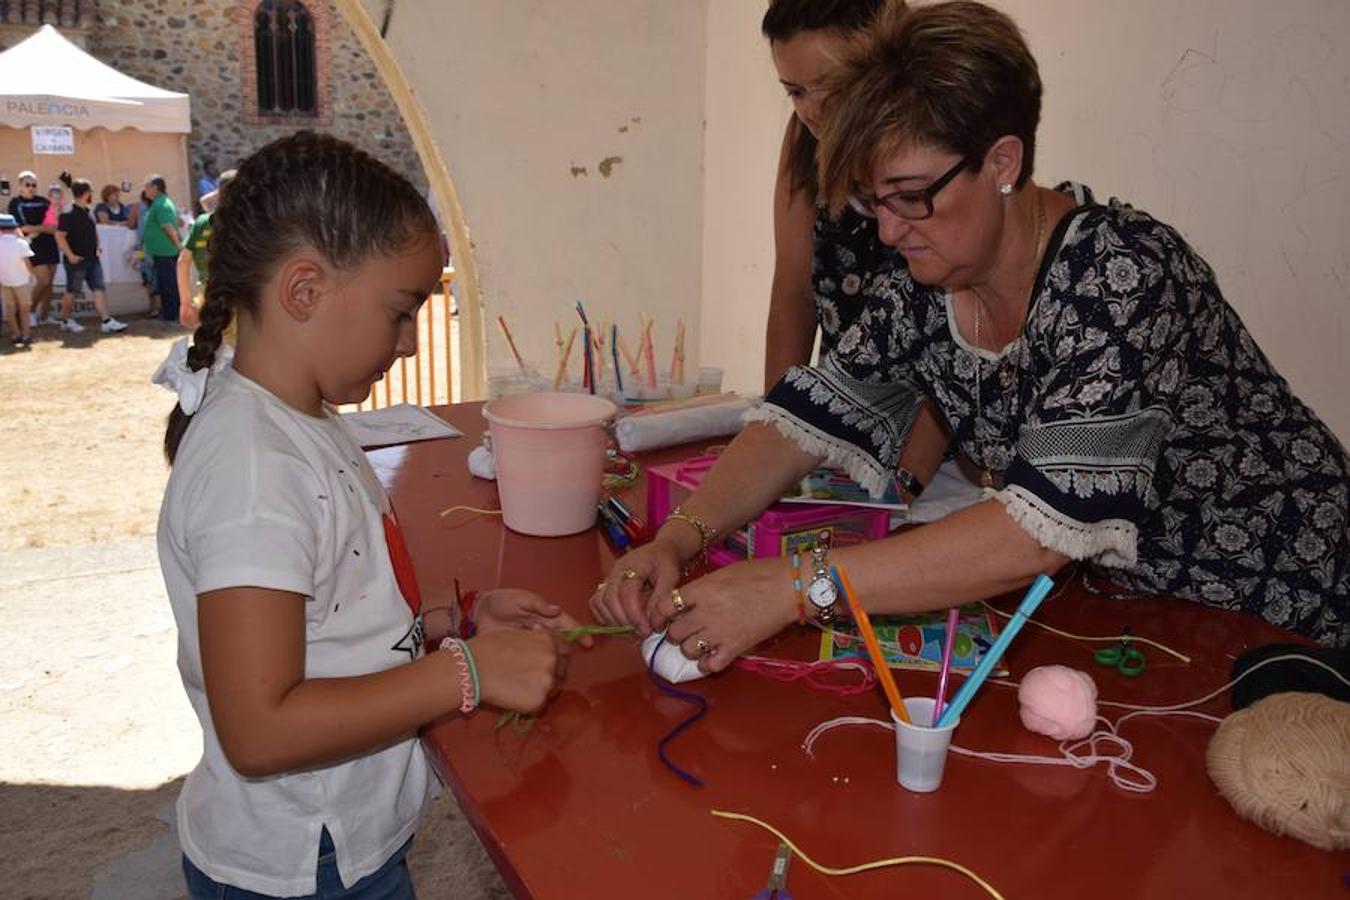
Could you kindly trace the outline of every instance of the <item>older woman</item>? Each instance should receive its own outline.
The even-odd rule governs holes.
[[[827,551],[827,562],[843,564],[869,610],[884,612],[929,610],[1005,593],[1077,559],[1130,589],[1246,611],[1333,645],[1346,643],[1350,584],[1350,459],[1333,434],[1290,392],[1221,295],[1214,274],[1174,229],[1122,203],[1098,204],[1084,188],[1044,189],[1031,180],[1041,89],[1037,67],[1016,27],[1005,15],[976,2],[953,2],[888,13],[846,64],[820,136],[821,191],[836,206],[852,194],[877,216],[880,238],[904,256],[883,290],[894,302],[870,305],[818,370],[793,368],[701,486],[646,546],[623,557],[591,605],[599,619],[661,628],[706,670],[720,670],[753,645],[795,621],[834,614],[832,586],[814,578],[813,560],[759,559],[721,569],[675,591],[680,569],[718,535],[747,521],[823,457],[839,464],[869,487],[878,487],[902,448],[920,393],[931,397],[987,488],[986,500],[935,523],[867,545]]]

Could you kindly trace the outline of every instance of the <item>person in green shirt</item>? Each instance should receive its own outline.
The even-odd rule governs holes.
[[[201,213],[195,220],[177,260],[177,283],[179,295],[182,299],[180,318],[184,325],[195,328],[198,323],[197,313],[204,301],[204,293],[209,271],[209,241],[211,233],[212,211]],[[219,196],[235,175],[235,170],[231,169],[220,174],[217,188],[207,197],[214,198],[209,207],[214,208]],[[233,322],[223,336],[228,343],[233,343],[234,326]],[[199,290],[193,290],[192,271],[195,265]]]
[[[147,176],[145,188],[150,204],[146,214],[143,243],[144,253],[152,260],[160,296],[160,320],[178,322],[180,301],[176,268],[178,257],[182,249],[177,208],[166,192],[166,181],[158,174]]]

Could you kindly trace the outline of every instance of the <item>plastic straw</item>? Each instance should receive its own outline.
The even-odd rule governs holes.
[[[945,702],[955,637],[959,621],[959,607],[953,607],[948,611],[947,622],[947,629],[944,642],[940,675],[935,698],[935,703],[930,726],[936,727]]]
[[[1053,581],[1043,574],[1037,577],[1012,617],[1004,627],[998,638],[990,649],[983,654],[980,662],[944,711],[938,723],[938,727],[945,727],[962,714],[968,704],[1006,651],[1008,646],[1032,614],[1053,588]]]
[[[832,570],[840,584],[856,624],[863,638],[876,673],[896,717],[907,724],[912,724],[899,689],[888,666],[876,635],[868,616],[853,592],[847,576],[842,567],[833,566]]]

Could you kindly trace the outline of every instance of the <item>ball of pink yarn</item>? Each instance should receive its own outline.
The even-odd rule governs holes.
[[[1081,671],[1058,665],[1036,667],[1023,678],[1018,691],[1021,721],[1027,729],[1060,740],[1084,738],[1095,729],[1097,689],[1090,676]]]

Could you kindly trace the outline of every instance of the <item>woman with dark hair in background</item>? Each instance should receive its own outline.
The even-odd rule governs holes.
[[[811,365],[811,353],[819,327],[821,359],[834,350],[840,334],[860,315],[874,286],[902,259],[878,239],[874,221],[848,205],[832,212],[820,203],[817,174],[817,138],[830,78],[850,39],[866,31],[885,0],[771,0],[760,27],[770,46],[774,66],[794,108],[784,135],[774,193],[775,262],[765,346],[765,391],[778,382],[791,366]],[[917,414],[912,438],[897,470],[897,483],[908,501],[914,500],[934,473],[950,436],[926,403]]]

